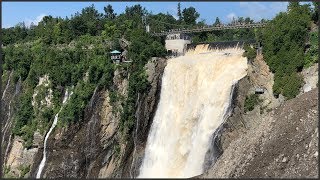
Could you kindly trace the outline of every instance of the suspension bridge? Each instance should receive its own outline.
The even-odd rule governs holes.
[[[209,26],[197,27],[190,29],[173,29],[166,31],[158,32],[154,32],[150,34],[153,36],[163,36],[171,34],[186,33],[202,32],[206,32],[218,30],[234,29],[238,29],[255,28],[260,28],[265,27],[267,23],[251,23],[247,24],[241,24],[227,25],[221,24],[217,26]]]
[[[146,30],[153,36],[164,36],[172,34],[190,33],[201,32],[207,32],[220,30],[235,29],[242,29],[257,28],[261,28],[265,27],[268,23],[256,22],[257,23],[251,22],[247,23],[243,22],[239,22],[235,21],[229,24],[222,24],[214,25],[198,26],[194,26],[180,25],[168,23],[153,19],[149,17],[148,16],[148,21],[152,23],[150,24],[155,24],[153,23],[160,24],[158,23],[164,24],[167,26],[166,30],[160,30],[162,31],[156,30],[152,30],[154,28],[151,28],[151,33],[150,31],[150,27],[149,23],[147,23],[146,17],[143,17],[143,21],[146,26]],[[172,27],[176,27],[175,29]]]
[[[268,23],[260,22],[239,22],[235,20],[228,24],[221,24],[221,23],[214,25],[191,26],[189,25],[175,24],[161,21],[148,17],[148,23],[147,21],[147,17],[143,16],[142,20],[145,26],[147,32],[154,36],[166,36],[165,45],[166,48],[169,53],[175,56],[183,55],[188,48],[192,47],[192,43],[191,36],[187,35],[192,33],[203,32],[218,31],[232,29],[244,29],[257,28],[261,28],[265,27]],[[260,42],[257,46],[256,43],[252,43],[247,42],[247,43],[255,45],[257,50],[257,53],[261,51]],[[231,42],[222,42],[222,44],[215,44],[218,46],[235,44]],[[240,43],[239,41],[235,41],[236,45]],[[243,41],[242,44],[243,46]]]

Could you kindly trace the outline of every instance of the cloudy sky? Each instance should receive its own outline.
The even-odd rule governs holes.
[[[103,11],[103,7],[110,3],[107,2],[2,2],[2,27],[7,28],[15,25],[20,22],[25,22],[28,26],[32,22],[36,24],[46,15],[65,17],[75,13],[83,8],[94,4],[97,10],[102,13]],[[229,22],[232,17],[249,17],[255,20],[265,19],[269,19],[273,17],[281,11],[286,11],[288,2],[181,2],[181,9],[193,6],[200,14],[199,20],[204,20],[211,25],[214,22],[216,17],[219,17],[222,22]],[[177,2],[134,2],[110,2],[117,14],[122,13],[125,9],[126,6],[131,6],[139,3],[149,11],[156,13],[162,12],[165,13],[167,12],[175,16],[177,12]]]

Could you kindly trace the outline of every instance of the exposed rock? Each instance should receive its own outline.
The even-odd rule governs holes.
[[[278,108],[262,116],[261,120],[244,134],[233,140],[212,168],[199,177],[201,178],[210,177],[218,178],[237,177],[248,177],[252,178],[259,177],[283,177],[287,178],[300,177],[318,177],[318,172],[317,165],[318,159],[314,155],[318,148],[317,126],[318,112],[317,114],[318,104],[318,97],[317,96],[318,88],[315,89],[296,98],[285,102]],[[253,158],[248,158],[249,154],[253,154]],[[309,145],[306,150],[303,144]],[[295,127],[299,127],[299,131],[296,131]],[[303,122],[298,120],[303,118]],[[303,154],[301,158],[299,154]],[[281,163],[276,163],[281,160]]]
[[[35,154],[36,154],[38,150],[37,148],[33,148],[29,149],[23,148],[23,142],[19,137],[15,137],[13,141],[12,147],[7,160],[6,165],[10,170],[9,172],[10,176],[19,177],[21,176],[21,167],[24,166],[32,166],[32,162],[34,161]]]
[[[34,94],[32,96],[32,106],[33,106],[37,109],[42,109],[40,108],[45,106],[47,107],[51,107],[52,105],[52,97],[53,99],[52,89],[47,86],[49,86],[51,82],[50,83],[49,77],[48,75],[44,75],[44,76],[39,78],[39,82],[35,88],[34,90]],[[40,100],[40,104],[36,101],[36,97],[39,96],[39,92],[40,94],[45,96],[45,98]]]
[[[315,64],[308,68],[304,69],[303,70],[301,73],[303,76],[305,84],[304,85],[302,88],[302,92],[301,93],[307,92],[317,87],[318,79],[318,63]]]
[[[42,136],[37,130],[34,134],[33,139],[33,146],[35,147],[39,147],[43,146],[43,142],[44,136]]]
[[[270,72],[270,71],[269,67],[263,59],[263,55],[258,55],[251,65],[248,69],[248,75],[250,82],[250,84],[254,87],[252,88],[258,87],[262,87],[266,89],[266,90],[263,94],[259,95],[260,99],[262,99],[263,100],[262,105],[268,108],[274,108],[280,105],[283,101],[284,100],[280,98],[276,99],[273,95],[273,89],[272,89],[274,82],[274,74]],[[253,93],[251,92],[249,91],[249,93]]]

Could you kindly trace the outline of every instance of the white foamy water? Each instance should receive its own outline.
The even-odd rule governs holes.
[[[45,165],[46,159],[46,151],[47,141],[52,131],[55,127],[57,124],[58,120],[58,116],[63,107],[63,106],[67,101],[73,93],[72,90],[70,94],[69,95],[68,90],[66,90],[63,100],[63,104],[58,113],[55,115],[54,120],[48,132],[45,137],[44,143],[43,154],[43,158],[39,166],[38,171],[36,177],[37,179],[41,177],[41,174],[43,169]]]
[[[227,111],[231,101],[231,96],[232,86],[239,80],[247,74],[247,59],[242,56],[243,50],[235,48],[220,50],[208,50],[206,46],[199,46],[193,51],[189,51],[183,56],[168,60],[162,80],[160,100],[150,131],[147,142],[144,158],[140,170],[139,178],[147,178],[151,177],[164,178],[180,177],[183,178],[196,176],[203,172],[203,166],[205,155],[210,145],[210,139],[215,131],[223,122],[226,117]],[[225,53],[231,53],[226,55]]]

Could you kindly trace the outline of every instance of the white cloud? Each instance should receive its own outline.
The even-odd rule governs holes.
[[[267,19],[273,18],[277,13],[284,11],[286,11],[288,2],[273,2],[266,4],[268,3],[254,2],[240,2],[240,7],[244,13],[245,18],[246,17],[249,17],[254,20],[257,21],[261,20],[262,18]]]
[[[229,21],[233,20],[233,18],[237,19],[237,15],[235,13],[231,13],[227,15],[228,20],[231,20]]]
[[[45,15],[46,17],[46,14],[40,14],[40,15],[36,17],[36,18],[32,20],[33,19],[28,19],[28,18],[24,21],[26,26],[26,27],[30,27],[30,26],[32,22],[35,26],[36,25],[42,20]]]

